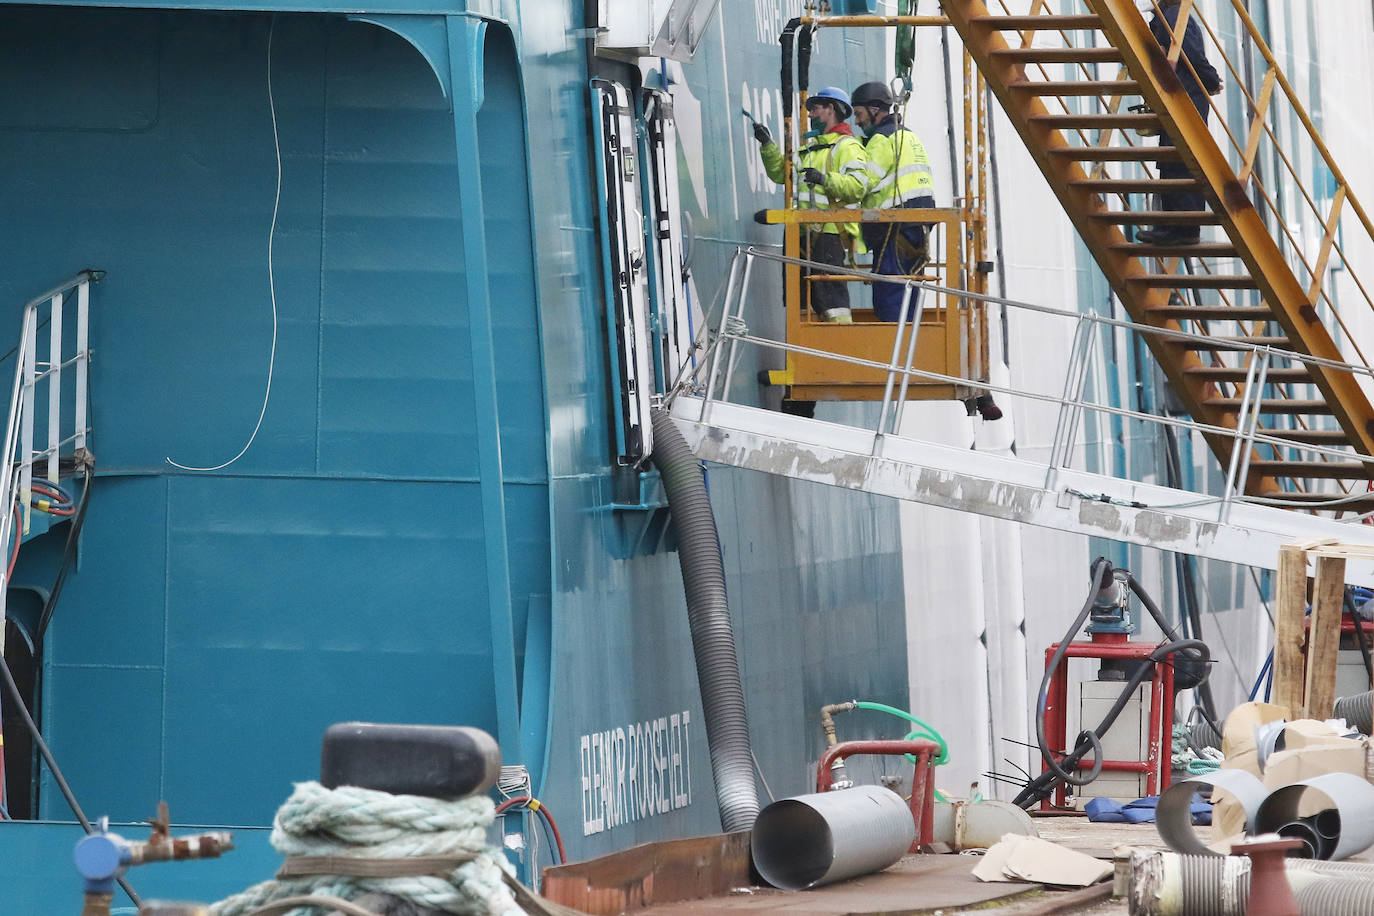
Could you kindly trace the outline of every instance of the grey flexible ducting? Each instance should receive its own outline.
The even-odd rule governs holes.
[[[652,411],[653,444],[652,461],[660,472],[678,541],[678,551],[704,714],[707,738],[722,825],[727,832],[751,829],[759,813],[746,710],[729,607],[718,532],[699,460],[695,457],[674,421],[664,410]]]
[[[1374,690],[1337,699],[1334,705],[1334,718],[1344,718],[1350,727],[1365,735],[1374,734]]]
[[[1244,916],[1249,899],[1251,862],[1238,856],[1196,856],[1141,850],[1132,857],[1127,903],[1131,916]],[[1283,860],[1287,876],[1299,905],[1300,916],[1371,916],[1374,912],[1374,863],[1327,862],[1292,858]]]

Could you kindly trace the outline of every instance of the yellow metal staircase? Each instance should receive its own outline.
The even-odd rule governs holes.
[[[1374,466],[1355,457],[1374,454],[1374,409],[1368,396],[1369,380],[1334,363],[1368,365],[1345,330],[1325,282],[1333,257],[1344,264],[1339,231],[1342,214],[1356,213],[1362,229],[1374,236],[1370,223],[1241,3],[1233,11],[1270,66],[1256,95],[1233,87],[1245,105],[1248,134],[1238,137],[1213,118],[1230,143],[1217,141],[1185,92],[1176,71],[1192,65],[1179,52],[1184,23],[1192,19],[1212,38],[1208,55],[1229,82],[1240,88],[1237,71],[1219,54],[1215,28],[1184,0],[1173,47],[1161,47],[1133,0],[1086,0],[1087,14],[1059,15],[1034,0],[1027,15],[1014,15],[998,0],[999,15],[983,0],[943,0],[943,9],[1131,318],[1135,323],[1206,335],[1206,342],[1145,335],[1155,356],[1190,415],[1200,423],[1235,429],[1251,424],[1259,435],[1285,439],[1285,446],[1262,442],[1244,457],[1246,493],[1303,508],[1362,511],[1374,509]],[[1315,232],[1293,231],[1261,180],[1259,163],[1290,162],[1267,123],[1279,100],[1295,106],[1317,152],[1309,154],[1329,171],[1336,189],[1329,199],[1300,190],[1314,211]],[[1136,242],[1135,231],[1147,226],[1201,226],[1203,241],[1183,247]],[[1147,203],[1154,193],[1200,189],[1209,207],[1198,212],[1162,212]],[[1192,178],[1161,180],[1151,166],[1166,159],[1183,160]],[[1163,131],[1176,145],[1161,148],[1134,135],[1137,130]],[[1215,437],[1210,443],[1224,466],[1232,460],[1232,440]],[[1304,445],[1341,450],[1315,454]],[[1137,97],[1148,109],[1132,112]]]

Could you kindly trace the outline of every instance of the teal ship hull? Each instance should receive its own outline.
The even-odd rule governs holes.
[[[167,799],[175,824],[235,828],[240,847],[218,862],[153,866],[130,876],[143,896],[212,900],[269,876],[274,864],[265,831],[291,783],[315,777],[323,729],[344,720],[476,725],[491,732],[560,821],[570,859],[720,828],[678,563],[660,487],[619,454],[616,352],[609,328],[589,81],[657,84],[700,112],[694,132],[683,126],[681,193],[690,228],[691,292],[702,310],[718,294],[737,245],[778,241],[749,217],[779,195],[759,180],[739,107],[775,113],[776,26],[761,10],[719,9],[693,62],[640,69],[596,58],[580,4],[514,2],[477,8],[118,8],[0,5],[0,213],[0,299],[18,310],[33,295],[85,267],[105,272],[91,297],[91,447],[96,460],[77,552],[46,626],[43,612],[61,568],[68,524],[26,541],[10,584],[6,651],[49,744],[87,814],[136,823]],[[904,705],[908,679],[898,512],[890,501],[714,467],[707,476],[718,523],[758,771],[776,795],[806,791],[823,739],[814,714],[822,704],[858,696]],[[67,853],[80,831],[5,698],[6,823],[0,823],[5,912],[74,913],[81,897]],[[835,82],[882,63],[877,46],[855,45]]]

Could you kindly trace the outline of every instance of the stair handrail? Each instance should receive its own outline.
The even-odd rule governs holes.
[[[709,422],[713,402],[731,402],[733,385],[719,385],[722,367],[728,377],[739,360],[738,344],[746,344],[786,353],[803,354],[896,374],[903,378],[943,384],[968,384],[973,380],[914,368],[910,361],[895,370],[892,363],[856,357],[753,335],[744,320],[744,308],[751,300],[748,281],[755,259],[818,269],[863,280],[878,277],[869,271],[825,265],[750,247],[737,249],[731,265],[729,288],[719,323],[694,374],[666,396],[668,405],[680,394],[690,392],[701,398],[701,421]],[[1374,465],[1374,457],[1261,432],[1252,421],[1233,428],[1086,401],[1081,389],[1081,381],[1066,380],[1065,393],[1057,396],[979,381],[978,386],[994,393],[1061,407],[1061,423],[1085,411],[1228,439],[1236,443],[1233,453],[1260,445]],[[1167,328],[1150,326],[1095,313],[1075,311],[987,294],[977,294],[929,282],[908,280],[905,285],[928,294],[951,295],[988,304],[998,304],[1079,322],[1080,327],[1095,325],[1180,341],[1205,341],[1207,336]],[[1244,478],[1237,471],[1223,494],[1208,498],[1218,505],[1223,521],[1235,501],[1340,512],[1342,504],[1366,498],[1366,494],[1324,500],[1318,492],[1310,505],[1244,494]],[[1264,345],[1237,342],[1236,349],[1249,351],[1265,363],[1280,358],[1340,371],[1374,380],[1374,368],[1356,363],[1346,363]],[[1061,461],[1073,452],[1072,442],[1060,442],[1065,431],[1056,429],[1054,454],[1047,463],[1047,471],[1053,476],[1056,457]],[[905,398],[894,397],[896,412],[885,400],[878,417],[891,417],[903,407]],[[899,421],[889,429],[878,428],[873,431],[889,435],[901,427]],[[1081,370],[1086,354],[1074,362]],[[901,324],[893,323],[894,333],[902,333]]]
[[[1278,228],[1307,275],[1309,295],[1313,305],[1323,299],[1331,309],[1332,316],[1361,362],[1370,363],[1322,282],[1331,252],[1337,253],[1368,307],[1374,310],[1374,299],[1346,255],[1338,231],[1346,204],[1354,210],[1368,237],[1374,242],[1374,223],[1336,162],[1295,88],[1291,84],[1256,24],[1239,0],[1230,1],[1243,29],[1269,68],[1260,100],[1251,95],[1233,61],[1227,56],[1214,28],[1195,4],[1184,4],[1188,9],[1180,12],[1180,22],[1185,15],[1201,24],[1248,106],[1251,133],[1244,143],[1232,132],[1221,107],[1214,97],[1208,101],[1233,149],[1240,157],[1239,178],[1244,186],[1252,182],[1267,209],[1273,214]],[[1314,263],[1309,261],[1301,239],[1295,236],[1273,197],[1254,169],[1261,135],[1255,128],[1261,128],[1310,211],[1325,232]],[[1276,113],[1269,101],[1272,95],[1271,75],[1302,124],[1306,135],[1335,182],[1331,213],[1325,213],[1281,143],[1269,121]],[[1168,52],[1198,77],[1188,58],[1177,53],[1183,29],[1176,29],[1174,45]],[[1151,0],[1151,8],[1159,11],[1159,0]]]
[[[4,629],[10,570],[8,561],[26,532],[27,516],[15,528],[15,506],[31,507],[32,468],[36,459],[48,458],[49,479],[57,473],[59,448],[71,444],[78,453],[85,453],[89,428],[86,424],[89,357],[89,287],[103,277],[103,271],[86,269],[59,285],[27,301],[22,314],[20,341],[13,352],[16,356],[0,478],[0,497],[4,500],[0,514],[0,545],[6,559],[0,562],[0,653],[4,652]],[[38,383],[45,381],[49,385],[48,446],[37,452],[33,451],[35,390]],[[72,436],[61,436],[62,369],[76,366]],[[64,338],[63,313],[72,292],[76,292],[75,356],[64,360],[62,350]],[[37,347],[40,308],[49,307],[49,359],[39,367]]]

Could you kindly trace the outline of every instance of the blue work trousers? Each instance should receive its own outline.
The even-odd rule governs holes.
[[[926,225],[917,223],[866,223],[861,226],[866,246],[873,252],[874,272],[886,275],[908,275],[918,272],[926,262]],[[905,288],[903,284],[875,282],[872,287],[873,309],[878,320],[895,322],[899,319]],[[903,208],[934,208],[934,197],[925,196],[906,202]]]

